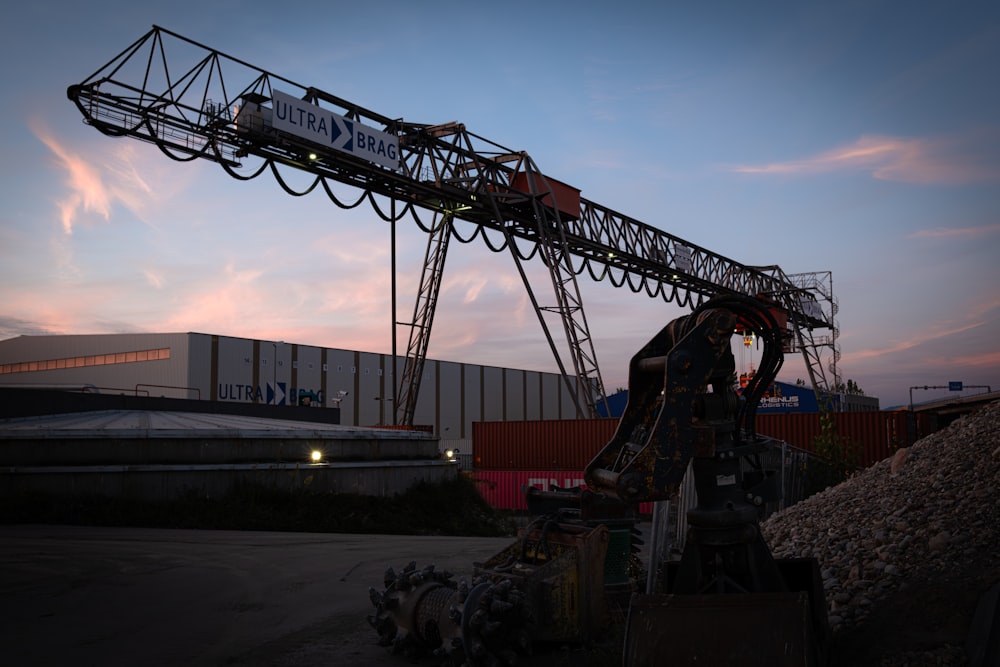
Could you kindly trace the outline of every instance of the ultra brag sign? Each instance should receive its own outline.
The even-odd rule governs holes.
[[[391,169],[399,168],[399,150],[397,137],[346,118],[323,108],[274,89],[272,100],[272,128],[292,134],[317,144],[345,152]]]

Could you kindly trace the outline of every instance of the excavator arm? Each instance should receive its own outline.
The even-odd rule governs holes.
[[[687,316],[673,320],[632,358],[629,371],[629,401],[613,438],[590,463],[585,473],[589,490],[629,503],[673,499],[690,464],[698,501],[687,514],[687,539],[679,561],[649,563],[660,572],[658,588],[631,597],[624,646],[625,665],[658,665],[668,655],[672,664],[819,666],[825,664],[828,629],[823,588],[816,559],[775,560],[759,532],[760,509],[776,492],[771,476],[758,463],[770,440],[755,433],[755,408],[782,365],[782,330],[767,303],[750,297],[729,296],[714,298]],[[760,368],[741,395],[736,392],[736,369],[730,341],[736,328],[755,332],[764,342]]]
[[[781,366],[781,329],[768,308],[759,300],[747,297],[728,296],[712,299],[689,315],[671,321],[631,359],[629,370],[629,400],[614,436],[590,463],[586,472],[587,488],[631,503],[666,500],[676,493],[692,458],[729,460],[757,449],[754,421],[755,406]],[[736,366],[730,343],[736,324],[755,330],[765,343],[761,367],[742,397],[736,392]]]

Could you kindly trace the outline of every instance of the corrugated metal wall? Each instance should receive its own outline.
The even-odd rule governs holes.
[[[336,396],[342,425],[368,426],[393,423],[395,411],[393,385],[401,375],[405,359],[386,354],[196,333],[171,334],[136,334],[25,336],[0,342],[0,363],[8,366],[7,372],[0,374],[0,384],[67,385],[98,387],[103,393],[123,393],[180,398],[281,405],[298,405],[299,390],[323,399],[323,405],[331,406]],[[559,374],[426,359],[413,423],[433,426],[440,438],[471,438],[473,423],[503,420],[572,419],[579,417],[567,383]],[[168,357],[124,363],[66,365],[67,358],[137,352],[160,348],[170,351]],[[24,362],[34,364],[23,371],[10,371],[9,365]],[[38,362],[46,362],[46,367],[38,368]]]
[[[203,336],[216,361],[206,364],[215,371],[212,379],[199,377],[199,387],[203,384],[206,396],[211,389],[216,399],[286,404],[297,403],[297,390],[319,391],[328,399],[347,392],[339,402],[342,424],[366,426],[392,424],[394,417],[393,384],[402,372],[405,360],[390,355],[269,341],[258,341],[220,336]],[[470,438],[473,424],[482,421],[536,419],[544,415],[562,418],[575,417],[575,410],[560,376],[550,373],[474,365],[428,359],[424,367],[414,418],[415,425],[431,425],[442,438]]]
[[[486,422],[473,424],[473,468],[468,474],[487,503],[499,510],[527,511],[524,489],[532,485],[544,490],[585,486],[584,470],[596,453],[613,437],[619,421],[614,419],[594,420],[549,420],[529,422]],[[779,486],[782,497],[769,512],[792,504],[807,495],[803,458],[813,451],[814,439],[822,433],[819,414],[758,415],[757,426],[759,432],[788,444],[771,452],[767,468],[781,471]],[[904,412],[881,412],[877,413],[838,413],[834,415],[837,436],[855,445],[860,465],[867,466],[891,456],[896,449],[913,443],[915,436],[907,432],[910,415]],[[689,469],[679,500],[680,516],[697,501]],[[683,545],[686,523],[680,521],[676,542]],[[917,436],[926,434],[926,419],[917,419]],[[654,505],[647,503],[639,508],[642,514],[650,514]]]
[[[108,334],[23,336],[0,342],[0,364],[97,356],[163,348],[169,349],[169,358],[128,363],[110,363],[106,365],[85,365],[7,374],[0,376],[0,384],[30,384],[38,387],[49,386],[92,385],[103,393],[114,394],[122,393],[191,399],[208,398],[207,392],[188,391],[188,334]]]
[[[473,464],[475,468],[505,470],[583,470],[598,451],[610,441],[618,424],[618,419],[598,419],[594,420],[547,420],[524,422],[481,422],[473,424]]]
[[[856,447],[860,466],[869,466],[890,456],[899,448],[908,446],[917,438],[928,433],[925,415],[910,415],[906,412],[857,412],[857,413],[834,413],[835,433],[847,443]],[[813,452],[815,439],[822,434],[820,414],[757,415],[756,425],[758,432],[778,439],[805,450]],[[917,428],[915,433],[908,433],[908,420],[917,416]]]
[[[562,471],[583,470],[598,451],[612,439],[619,421],[615,419],[592,420],[547,420],[528,422],[482,422],[473,425],[473,467],[480,469],[503,470],[535,470]],[[907,427],[910,416],[907,412],[835,413],[836,433],[847,442],[857,446],[859,464],[867,466],[891,456],[896,449],[912,443],[914,439],[927,433],[925,419],[917,419],[918,434],[908,434]],[[807,451],[813,451],[814,439],[821,434],[820,416],[816,414],[757,415],[757,431]]]

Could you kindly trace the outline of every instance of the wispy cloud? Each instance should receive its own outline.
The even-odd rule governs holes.
[[[875,179],[921,184],[945,184],[1000,183],[1000,131],[990,129],[962,134],[932,138],[897,137],[877,135],[863,136],[851,143],[812,156],[781,162],[758,165],[735,165],[729,169],[739,173],[770,175],[785,175],[808,174],[841,171],[866,171]]]
[[[976,227],[952,228],[940,228],[921,230],[914,232],[909,235],[910,238],[920,238],[931,239],[946,238],[962,240],[976,240],[996,234],[1000,233],[1000,224],[994,224]]]
[[[245,321],[249,312],[256,315],[265,310],[259,305],[263,295],[259,287],[259,280],[262,274],[261,270],[241,268],[230,262],[195,291],[184,296],[181,304],[171,312],[166,322],[166,330],[200,331],[215,326],[230,330],[233,325]]]
[[[980,369],[1000,365],[1000,351],[986,351],[977,353],[959,354],[948,356],[933,357],[922,360],[922,365],[928,369],[935,369],[954,372],[959,369]]]
[[[977,300],[972,303],[971,310],[968,314],[968,317],[976,319],[982,318],[995,311],[1000,311],[1000,292],[995,292]]]
[[[964,325],[937,330],[921,330],[909,338],[890,342],[885,346],[844,354],[845,363],[855,363],[866,360],[907,351],[916,348],[929,342],[960,334],[983,326],[984,322],[979,321]]]
[[[68,175],[67,184],[70,193],[56,203],[58,208],[63,229],[66,234],[72,234],[73,227],[81,212],[94,212],[106,220],[110,218],[113,196],[102,178],[99,170],[83,158],[64,147],[55,137],[36,124],[32,129],[35,134],[56,156]]]
[[[0,339],[9,335],[51,333],[71,333],[75,334],[116,332],[141,329],[117,317],[118,313],[107,306],[116,303],[122,295],[114,286],[94,284],[84,287],[71,284],[57,294],[49,292],[46,285],[33,286],[6,294],[0,306],[7,313],[17,313],[12,316],[0,316]]]
[[[188,185],[195,176],[192,170],[184,170],[183,175],[173,176],[174,166],[166,164],[156,156],[148,160],[143,145],[118,143],[110,148],[88,148],[86,156],[75,150],[39,122],[33,121],[29,124],[32,132],[56,157],[57,167],[65,171],[67,192],[55,201],[63,231],[70,236],[86,215],[93,214],[107,222],[111,219],[115,205],[120,205],[141,219],[146,211],[154,210]]]
[[[158,289],[164,288],[165,283],[165,278],[162,272],[151,269],[146,269],[142,271],[150,285]]]
[[[4,314],[0,314],[0,340],[21,335],[38,335],[55,333],[48,323],[24,319]]]

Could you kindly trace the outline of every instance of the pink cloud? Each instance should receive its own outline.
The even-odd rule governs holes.
[[[874,358],[879,358],[913,349],[932,341],[945,338],[966,332],[981,327],[985,323],[977,321],[969,324],[935,331],[929,330],[921,330],[915,333],[914,337],[891,342],[885,346],[844,354],[842,363],[846,365]]]
[[[68,192],[55,202],[64,232],[69,235],[86,214],[95,214],[107,222],[111,219],[114,206],[120,204],[141,219],[146,212],[160,209],[165,202],[169,202],[197,178],[197,169],[176,170],[176,166],[139,144],[118,142],[106,148],[102,142],[86,148],[86,156],[74,150],[38,122],[29,122],[33,134],[56,156],[56,166],[67,173],[65,182]]]
[[[867,171],[876,179],[919,184],[959,184],[1000,182],[1000,164],[996,159],[996,148],[1000,141],[1000,132],[988,130],[931,138],[916,138],[873,135],[861,137],[852,143],[815,155],[790,161],[758,165],[736,165],[730,170],[750,174],[803,174],[839,171]]]
[[[165,283],[165,278],[162,272],[156,271],[152,269],[146,269],[142,272],[150,285],[158,289],[164,288]]]
[[[72,234],[74,224],[81,210],[96,213],[106,220],[110,218],[113,196],[101,177],[100,171],[78,155],[71,152],[46,131],[34,126],[33,132],[57,157],[61,166],[68,172],[67,184],[70,190],[66,197],[57,203],[63,229],[66,234]]]
[[[112,286],[96,284],[84,286],[72,284],[56,292],[51,291],[47,285],[13,291],[4,295],[2,307],[5,312],[18,314],[22,319],[35,323],[36,327],[49,333],[70,334],[108,333],[107,323],[100,324],[95,321],[95,315],[111,319],[114,315],[106,312],[106,305],[117,301],[121,294]]]
[[[995,293],[975,300],[972,304],[968,317],[978,319],[983,317],[995,310],[1000,310],[1000,293]]]
[[[920,230],[909,235],[912,238],[952,238],[966,240],[974,240],[994,234],[1000,233],[1000,224],[995,224],[978,227],[953,228],[939,228],[924,230]]]
[[[955,356],[932,358],[926,359],[924,365],[928,367],[939,368],[950,370],[959,369],[979,369],[991,367],[1000,367],[1000,351],[991,351],[975,354],[960,354]]]

